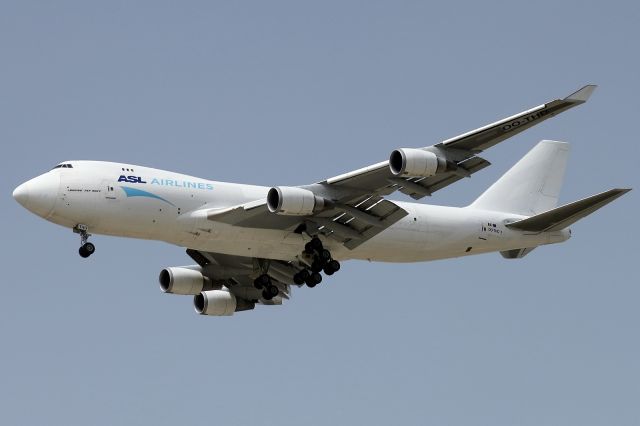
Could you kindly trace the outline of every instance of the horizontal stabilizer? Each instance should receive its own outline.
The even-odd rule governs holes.
[[[611,190],[583,199],[516,222],[511,223],[506,225],[507,227],[521,230],[534,232],[555,231],[566,228],[582,218],[585,217],[630,191],[632,189],[611,189]]]
[[[535,249],[537,247],[531,247],[527,248],[514,249],[510,250],[502,251],[499,253],[506,259],[518,259],[522,258]]]

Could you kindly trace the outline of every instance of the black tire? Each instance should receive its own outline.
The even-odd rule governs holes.
[[[315,284],[310,278],[306,283],[309,288],[312,288],[316,286],[316,282]]]
[[[279,290],[277,286],[272,285],[266,288],[266,289],[269,294],[272,298],[278,295],[279,294]]]
[[[84,258],[86,258],[90,256],[90,253],[86,252],[84,248],[84,246],[83,246],[79,248],[79,255]]]
[[[90,255],[94,253],[95,251],[95,245],[89,242],[88,242],[83,245],[84,251]]]
[[[329,250],[325,249],[324,249],[320,251],[319,256],[321,261],[324,262],[329,262],[331,259],[331,254]]]
[[[307,242],[305,245],[305,250],[304,248],[305,253],[310,255],[314,253],[314,248],[312,243],[311,242]]]
[[[340,270],[341,267],[340,263],[336,260],[331,260],[328,265],[329,266],[330,266],[334,273]]]
[[[305,280],[302,277],[299,271],[298,273],[294,274],[293,279],[294,283],[298,285],[300,285],[304,284]]]
[[[270,276],[266,274],[262,274],[256,279],[263,287],[267,287],[271,284],[271,280]]]
[[[322,282],[322,275],[319,273],[315,272],[310,276],[310,280],[316,285]]]
[[[254,287],[259,290],[263,289],[263,287],[264,287],[259,278],[256,278],[254,281]]]
[[[274,297],[272,296],[271,296],[267,289],[265,289],[262,291],[262,295],[263,299],[268,300],[270,300]]]
[[[299,272],[299,273],[302,279],[306,282],[310,275],[310,273],[308,269],[304,269]]]
[[[323,264],[319,261],[318,260],[314,260],[312,263],[311,268],[310,268],[313,273],[317,273],[321,272],[323,268]]]
[[[325,266],[323,270],[326,275],[329,276],[333,275],[334,271],[331,266],[330,263],[326,265]]]
[[[312,248],[317,251],[319,252],[323,249],[323,245],[321,241],[318,237],[314,237],[310,242]]]

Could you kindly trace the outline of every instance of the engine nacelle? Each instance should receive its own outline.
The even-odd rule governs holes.
[[[294,187],[274,187],[269,190],[267,197],[267,204],[269,211],[280,215],[301,216],[306,216],[323,209],[325,205],[325,200],[317,196],[311,191],[306,189]]]
[[[445,159],[439,157],[432,152],[419,149],[405,148],[393,150],[390,156],[389,163],[390,170],[394,176],[400,176],[430,177],[447,169],[447,163]]]
[[[197,313],[202,315],[221,316],[231,316],[236,311],[237,303],[236,297],[228,291],[224,290],[212,290],[202,292],[194,296],[194,306]]]
[[[199,265],[193,267],[171,267],[163,269],[159,276],[160,288],[164,293],[168,293],[184,295],[196,295],[205,290],[211,288],[211,281],[201,273]]]

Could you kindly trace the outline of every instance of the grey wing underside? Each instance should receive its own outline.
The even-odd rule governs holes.
[[[215,284],[227,287],[240,301],[238,304],[239,310],[250,309],[257,303],[268,305],[280,305],[286,299],[290,298],[291,286],[294,285],[292,277],[300,268],[292,262],[260,259],[249,257],[237,256],[187,249],[186,253],[202,268],[203,274],[211,279]],[[271,283],[279,288],[279,294],[269,301],[261,297],[261,291],[253,287],[253,280],[266,269],[270,270],[268,274],[276,278]]]
[[[379,195],[362,194],[353,196],[341,203],[337,203],[332,207],[311,216],[304,217],[277,215],[270,212],[264,200],[220,210],[211,210],[206,214],[209,220],[221,222],[236,226],[252,228],[288,230],[292,232],[298,232],[319,233],[343,243],[346,247],[353,249],[395,223],[408,214],[403,208]]]

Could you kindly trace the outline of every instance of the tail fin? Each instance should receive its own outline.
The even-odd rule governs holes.
[[[632,189],[611,189],[611,190],[571,203],[525,219],[508,224],[507,227],[533,232],[556,231],[566,228],[572,224],[585,217],[630,191]]]
[[[469,206],[480,209],[505,212],[528,216],[535,215],[550,210],[557,206],[560,191],[564,176],[570,145],[565,142],[545,140],[540,142],[506,173]]]

